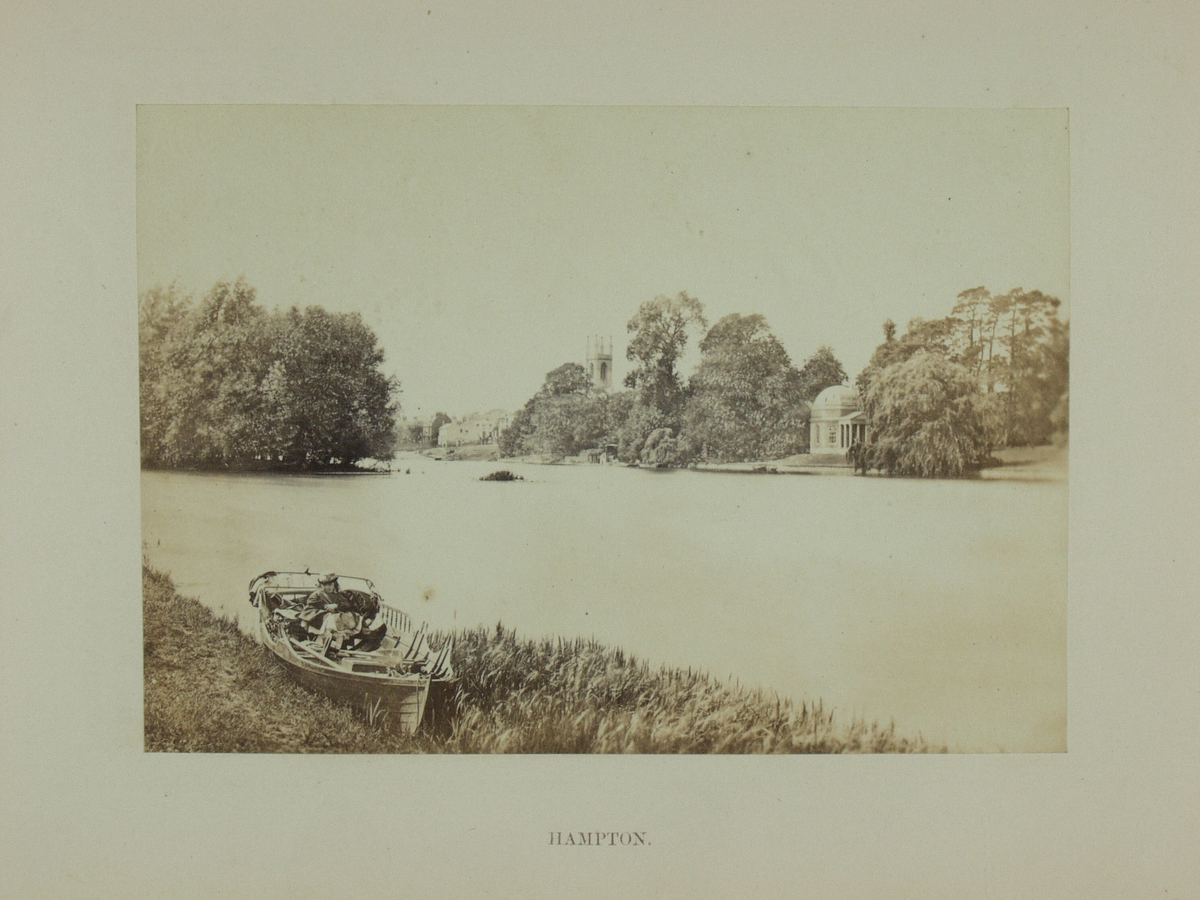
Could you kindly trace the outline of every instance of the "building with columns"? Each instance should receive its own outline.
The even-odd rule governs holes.
[[[810,454],[845,454],[855,442],[862,443],[866,436],[866,420],[861,408],[857,391],[848,385],[837,385],[826,388],[818,395],[812,404],[810,422]]]

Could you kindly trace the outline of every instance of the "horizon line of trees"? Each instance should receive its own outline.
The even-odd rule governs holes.
[[[502,456],[532,454],[559,459],[596,449],[614,448],[623,462],[657,466],[770,459],[808,452],[811,402],[827,387],[849,382],[832,349],[823,345],[797,369],[761,314],[729,314],[709,328],[702,302],[684,292],[643,303],[627,325],[630,338],[625,356],[634,366],[624,379],[625,391],[610,392],[594,386],[581,365],[569,362],[552,371],[500,438]],[[867,419],[867,439],[850,454],[858,470],[930,477],[961,477],[988,465],[993,451],[1002,447],[1045,444],[1068,433],[1069,324],[1058,319],[1059,300],[1038,291],[1012,290],[995,296],[982,286],[961,292],[949,316],[934,320],[914,318],[900,338],[891,320],[884,323],[884,339],[854,383]],[[678,366],[691,339],[699,337],[700,362],[691,378],[683,379]]]
[[[306,469],[351,465],[362,459],[390,459],[394,456],[398,380],[381,372],[384,355],[374,334],[357,313],[331,313],[318,306],[266,312],[256,301],[255,289],[242,279],[215,284],[198,303],[173,285],[152,287],[139,296],[139,367],[142,465],[146,467],[242,468],[255,466]]]
[[[398,380],[381,373],[384,353],[358,313],[332,314],[318,306],[267,312],[257,304],[254,289],[243,280],[218,283],[198,302],[172,286],[157,286],[139,295],[139,319],[142,465],[149,467],[247,467],[320,468],[395,456]],[[808,451],[811,403],[824,388],[849,382],[832,349],[823,345],[797,369],[762,315],[732,313],[709,327],[701,301],[682,292],[642,303],[627,325],[629,371],[619,392],[597,388],[577,362],[553,370],[499,439],[502,456],[533,454],[559,459],[597,449],[614,451],[621,461],[654,466],[774,459]],[[962,476],[988,464],[992,451],[1000,447],[1043,444],[1066,435],[1069,422],[1069,324],[1058,319],[1059,300],[1034,289],[993,294],[982,286],[962,291],[948,316],[933,320],[914,318],[900,337],[893,321],[883,323],[884,338],[855,382],[867,421],[866,440],[851,451],[855,468],[895,475]],[[698,339],[699,365],[687,380],[678,369],[691,340]]]
[[[543,386],[516,415],[499,442],[502,456],[534,454],[560,459],[598,448],[614,448],[621,461],[656,466],[684,465],[701,460],[728,462],[790,455],[807,451],[810,402],[827,386],[847,383],[847,375],[831,349],[822,345],[798,370],[762,315],[729,314],[709,328],[701,302],[682,291],[674,297],[659,296],[642,304],[626,326],[630,337],[625,357],[635,365],[623,380],[626,390],[611,392],[595,387],[580,364],[568,362],[547,374]],[[700,361],[695,373],[685,381],[678,367],[691,339],[699,336]]]

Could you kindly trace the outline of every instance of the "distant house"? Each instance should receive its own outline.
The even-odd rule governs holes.
[[[845,454],[855,442],[862,443],[866,436],[866,418],[861,410],[858,392],[853,388],[842,384],[825,388],[812,403],[810,422],[810,454]]]
[[[399,430],[405,441],[414,439],[413,432],[418,426],[421,430],[419,439],[419,443],[430,444],[433,440],[433,417],[428,416],[410,419],[406,417],[401,421]]]
[[[443,425],[439,431],[438,446],[451,447],[475,444],[490,444],[498,442],[501,433],[510,423],[510,414],[502,410],[496,409],[483,414],[475,413]]]

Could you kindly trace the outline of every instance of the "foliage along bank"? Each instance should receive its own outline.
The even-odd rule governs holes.
[[[570,362],[547,374],[543,386],[517,415],[499,443],[502,456],[533,454],[559,459],[593,450],[615,450],[620,460],[647,466],[680,466],[699,461],[732,462],[781,458],[808,451],[810,404],[823,389],[849,381],[833,350],[822,345],[798,370],[761,315],[728,314],[709,329],[701,301],[682,293],[643,303],[628,324],[627,358],[634,365],[625,379],[626,391],[611,393],[593,386],[581,366]],[[858,470],[927,477],[962,477],[992,463],[991,451],[1005,447],[1041,445],[1065,436],[1068,423],[1069,325],[1058,319],[1059,299],[1019,288],[995,296],[980,286],[962,292],[949,316],[935,320],[913,319],[902,337],[890,320],[884,324],[884,339],[855,383],[867,421],[867,440],[851,449]],[[700,363],[686,381],[678,369],[690,340],[699,336]]]
[[[626,391],[610,392],[594,387],[581,366],[569,362],[547,374],[544,385],[515,417],[499,442],[502,455],[536,454],[559,459],[594,449],[613,448],[620,460],[650,466],[677,466],[700,460],[730,462],[785,456],[807,450],[810,401],[825,387],[846,382],[846,374],[830,349],[822,346],[798,371],[762,315],[728,314],[709,329],[701,301],[682,292],[674,297],[661,296],[642,304],[626,326],[630,336],[626,357],[634,365],[624,380]],[[698,336],[701,358],[696,372],[685,381],[678,367],[691,339]]]
[[[318,306],[267,313],[256,302],[254,289],[241,280],[216,284],[198,303],[172,286],[152,288],[139,296],[141,455],[143,466],[177,468],[240,468],[261,467],[303,469],[349,466],[362,459],[391,459],[394,451],[397,381],[380,371],[385,356],[374,334],[357,313],[330,313]]]
[[[1019,288],[995,296],[982,286],[961,292],[951,314],[939,320],[912,319],[905,334],[897,339],[894,322],[884,322],[884,339],[856,381],[868,422],[866,443],[851,450],[856,466],[862,470],[876,469],[886,474],[928,477],[962,477],[990,464],[991,451],[1005,447],[1041,445],[1065,438],[1069,425],[1069,325],[1058,318],[1059,299]]]

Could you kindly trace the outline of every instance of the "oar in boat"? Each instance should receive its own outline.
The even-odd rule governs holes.
[[[422,623],[404,657],[406,661],[415,661],[420,648],[421,643],[423,640],[426,627],[426,623]]]
[[[431,678],[438,679],[442,678],[446,673],[446,665],[453,647],[453,639],[450,639],[442,648],[438,653],[433,664],[429,670]]]
[[[310,657],[330,667],[337,669],[343,669],[340,665],[334,661],[326,657],[323,652],[319,652],[315,647],[305,642],[292,641],[292,646],[298,650],[302,651]]]

